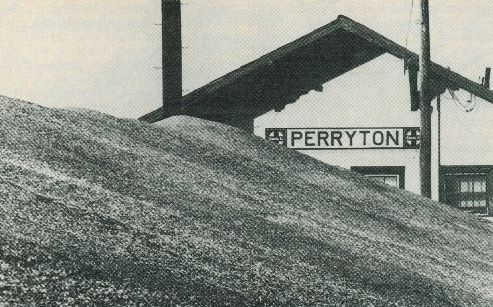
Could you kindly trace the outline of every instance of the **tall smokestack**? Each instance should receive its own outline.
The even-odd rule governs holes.
[[[182,97],[182,51],[181,28],[181,5],[180,0],[162,0],[162,46],[163,50],[162,54],[163,84],[163,110],[170,106],[180,106]]]

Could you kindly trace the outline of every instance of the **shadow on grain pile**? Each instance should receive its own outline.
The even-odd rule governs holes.
[[[294,305],[493,305],[493,230],[489,223],[404,191],[391,188],[270,143],[231,127],[187,117],[174,117],[155,125],[120,119],[94,112],[50,109],[3,97],[0,101],[0,303],[46,304],[161,305]]]

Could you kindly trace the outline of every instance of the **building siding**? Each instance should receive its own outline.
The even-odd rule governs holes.
[[[408,77],[404,72],[403,61],[389,54],[385,54],[323,85],[323,92],[312,91],[280,112],[272,111],[255,119],[254,134],[265,138],[265,128],[362,127],[420,127],[419,112],[412,112]],[[444,93],[441,100],[441,157],[442,165],[493,165],[493,142],[491,138],[493,130],[493,105],[477,98],[477,108],[469,113],[461,111],[450,98],[450,93]],[[304,153],[329,164],[341,166],[347,168],[354,166],[405,166],[405,189],[419,194],[419,149],[351,149],[349,150],[299,150]],[[432,198],[438,200],[438,114],[436,110],[436,101],[433,101],[434,109],[433,115],[432,184]],[[470,98],[466,92],[459,92],[457,96]]]

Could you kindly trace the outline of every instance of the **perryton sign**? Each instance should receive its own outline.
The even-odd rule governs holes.
[[[418,149],[420,144],[420,128],[414,127],[403,127],[399,128],[265,128],[265,139],[293,149],[304,150],[322,150],[345,149]]]

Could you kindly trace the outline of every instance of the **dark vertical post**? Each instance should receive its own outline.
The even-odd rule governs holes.
[[[493,190],[493,170],[491,167],[488,171],[487,184],[487,212],[488,216],[492,216],[493,214],[492,210],[493,196],[492,192]]]
[[[408,67],[409,83],[410,87],[411,107],[411,111],[418,111],[420,102],[418,86],[418,67],[414,65],[410,64]]]
[[[486,67],[485,72],[484,82],[484,86],[486,86],[489,90],[490,86],[490,79],[491,69],[490,67]]]
[[[443,181],[442,183],[441,166],[441,95],[440,93],[437,97],[437,117],[438,125],[437,123],[438,134],[437,138],[438,138],[437,142],[437,146],[438,174],[438,187],[439,185],[438,193],[438,197],[439,201],[441,201],[443,192],[441,186],[442,188]]]
[[[421,195],[428,198],[431,198],[431,106],[430,83],[430,76],[429,72],[430,64],[430,45],[429,12],[429,5],[428,0],[421,0],[421,42],[420,65],[420,77],[419,81],[420,99],[421,138],[420,155],[420,169],[421,191]]]
[[[182,49],[181,26],[181,5],[180,0],[162,0],[162,46],[163,50],[162,55],[163,83],[163,110],[170,106],[173,107],[180,106],[182,97]]]

